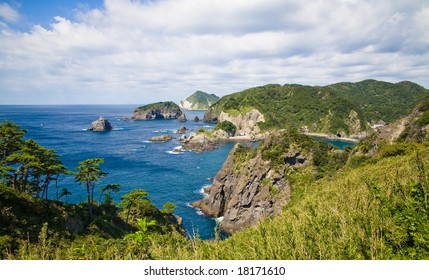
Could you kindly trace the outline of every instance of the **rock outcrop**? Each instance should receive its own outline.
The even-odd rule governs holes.
[[[218,147],[219,143],[219,138],[215,137],[204,132],[199,132],[195,133],[191,133],[191,135],[186,140],[186,136],[183,140],[183,144],[182,149],[184,150],[188,150],[200,153],[204,151],[213,150]]]
[[[176,119],[180,118],[183,114],[178,105],[172,102],[159,102],[155,103],[139,107],[139,108],[135,109],[131,120],[146,120],[167,119]]]
[[[169,135],[163,135],[159,136],[156,136],[149,139],[149,141],[154,142],[165,142],[169,141],[173,139],[173,137]]]
[[[289,166],[285,164],[275,168],[269,160],[264,160],[260,152],[247,161],[242,159],[248,156],[245,148],[239,144],[236,144],[221,169],[215,177],[212,186],[206,191],[207,196],[201,200],[192,203],[192,206],[198,208],[205,214],[214,217],[223,217],[220,226],[221,230],[229,233],[238,231],[249,226],[255,225],[262,219],[273,215],[279,213],[290,199],[290,188],[289,183],[285,175],[285,170]],[[297,166],[306,164],[307,158],[298,152],[291,152],[288,158],[288,164]]]
[[[184,127],[180,127],[180,128],[176,130],[175,134],[185,134],[188,129],[189,128],[187,128],[183,126]]]
[[[209,94],[201,91],[196,91],[196,92],[184,100],[180,102],[180,106],[182,109],[189,110],[206,110],[220,99],[219,97],[213,94]]]
[[[186,116],[187,115],[183,114],[181,115],[176,119],[181,122],[186,122],[187,120]]]
[[[91,126],[88,130],[92,131],[96,131],[100,132],[101,131],[105,131],[112,130],[113,128],[113,126],[111,124],[105,117],[101,116],[100,116],[98,120],[92,122]]]

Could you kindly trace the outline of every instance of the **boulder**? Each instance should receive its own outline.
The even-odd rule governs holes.
[[[200,120],[198,116],[195,116],[194,121],[195,122],[199,122]]]
[[[109,121],[105,118],[102,116],[100,116],[98,120],[92,122],[91,127],[87,130],[96,131],[105,131],[112,130],[113,128],[113,127]]]

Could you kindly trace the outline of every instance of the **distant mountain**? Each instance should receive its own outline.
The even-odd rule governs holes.
[[[182,109],[191,110],[207,110],[208,108],[219,100],[221,98],[213,94],[209,94],[201,91],[197,91],[184,100],[180,102],[180,106]]]
[[[258,124],[261,129],[268,130],[287,127],[291,125],[298,127],[307,132],[334,134],[343,136],[360,135],[364,136],[371,129],[369,124],[378,123],[390,123],[411,113],[418,102],[429,95],[429,90],[411,82],[391,83],[373,80],[367,80],[355,83],[341,83],[325,86],[309,86],[293,84],[279,85],[273,84],[252,88],[223,97],[217,103],[210,107],[203,120],[207,122],[217,122],[232,116],[246,115],[246,113],[254,109],[261,113],[265,121]]]

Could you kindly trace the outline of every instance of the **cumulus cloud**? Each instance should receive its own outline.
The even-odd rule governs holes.
[[[364,1],[342,0],[332,1],[266,0],[254,1],[178,0],[142,1],[106,0],[103,8],[78,10],[74,20],[57,17],[48,29],[37,25],[27,32],[11,30],[0,24],[0,98],[6,103],[22,102],[22,96],[28,95],[27,102],[78,103],[146,103],[162,99],[178,101],[198,89],[222,95],[266,83],[283,83],[323,84],[372,78],[392,81],[411,80],[429,88],[429,5],[424,1]],[[31,99],[39,94],[46,99]]]

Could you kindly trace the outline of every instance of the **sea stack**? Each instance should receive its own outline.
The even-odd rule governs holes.
[[[111,124],[105,117],[101,116],[100,116],[98,120],[92,122],[91,127],[88,129],[91,131],[105,131],[112,130],[113,128],[113,126]]]

